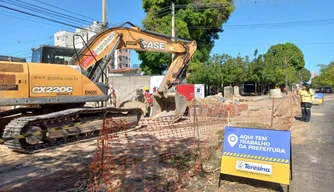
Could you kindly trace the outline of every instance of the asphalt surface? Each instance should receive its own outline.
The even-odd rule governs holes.
[[[313,106],[312,111],[311,122],[307,123],[301,122],[291,130],[293,134],[298,132],[299,136],[297,136],[306,138],[301,142],[292,146],[293,153],[292,156],[293,176],[290,187],[290,192],[334,192],[334,100],[326,100],[324,106]]]

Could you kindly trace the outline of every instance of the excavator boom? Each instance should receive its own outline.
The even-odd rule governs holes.
[[[195,52],[197,48],[197,45],[195,41],[179,38],[174,38],[168,35],[162,34],[155,32],[141,29],[128,22],[124,24],[131,24],[133,28],[126,28],[122,26],[109,29],[93,37],[87,44],[86,48],[80,50],[70,62],[72,65],[80,65],[85,70],[93,68],[89,75],[92,79],[95,73],[94,81],[96,81],[102,76],[102,70],[96,71],[99,66],[93,66],[96,62],[101,61],[106,55],[111,57],[116,49],[124,49],[142,51],[154,52],[171,53],[175,54],[173,62],[169,65],[166,73],[157,92],[153,94],[154,99],[152,112],[152,116],[159,117],[158,113],[173,111],[176,118],[182,115],[186,109],[186,100],[183,96],[178,94],[173,90],[171,90],[172,87],[181,83],[183,74]],[[101,70],[106,67],[108,60],[101,64]]]

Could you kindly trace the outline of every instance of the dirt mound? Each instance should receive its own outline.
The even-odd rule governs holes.
[[[273,99],[264,100],[256,102],[248,102],[249,110],[242,112],[240,116],[233,117],[231,120],[231,124],[238,126],[242,126],[258,128],[267,128],[279,130],[290,130],[290,129],[295,121],[295,117],[301,117],[300,101],[300,97],[293,93],[291,93],[282,99],[275,99],[274,104],[274,110],[273,125],[271,128],[272,105]]]
[[[210,96],[206,97],[203,99],[196,99],[197,104],[198,103],[205,104],[222,103],[225,103],[230,101],[225,98],[221,96],[215,95],[214,96]]]

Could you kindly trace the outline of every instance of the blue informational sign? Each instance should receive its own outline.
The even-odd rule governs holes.
[[[322,99],[324,96],[324,94],[322,93],[315,93],[314,96],[315,99]]]
[[[290,131],[263,129],[252,128],[232,127],[226,127],[225,129],[222,159],[221,164],[221,173],[267,181],[289,185],[290,180],[289,175],[290,177],[291,139],[291,135]]]
[[[257,159],[267,161],[271,161],[285,163],[289,163],[290,159],[290,141],[291,135],[290,131],[282,131],[265,129],[247,128],[243,128],[225,127],[225,135],[223,149],[223,154],[232,154],[243,157],[248,158]]]

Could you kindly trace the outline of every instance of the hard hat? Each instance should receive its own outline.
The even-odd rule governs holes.
[[[147,87],[144,88],[145,92],[146,91],[150,89]]]

